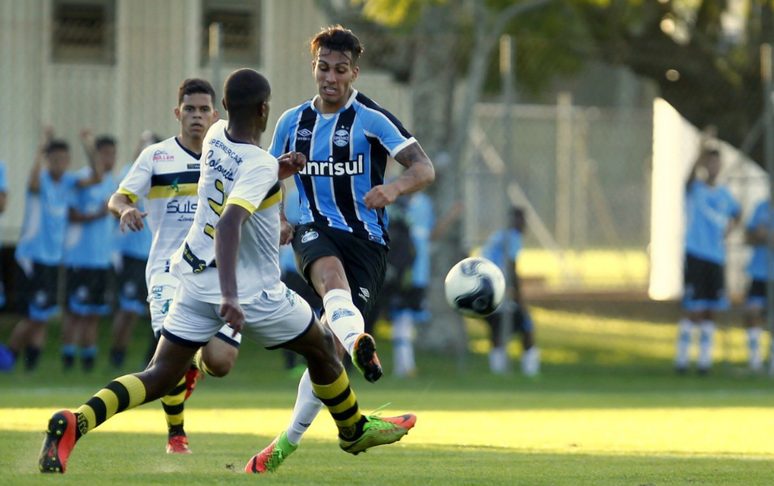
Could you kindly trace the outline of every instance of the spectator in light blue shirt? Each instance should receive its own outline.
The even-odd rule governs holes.
[[[64,371],[70,370],[74,365],[76,352],[79,347],[82,369],[87,372],[93,369],[97,351],[96,347],[99,318],[110,313],[108,283],[116,222],[108,212],[107,203],[118,186],[111,172],[116,161],[116,141],[109,136],[101,136],[87,146],[87,151],[95,160],[95,165],[100,167],[104,175],[100,183],[73,191],[68,210],[69,225],[65,241],[64,261],[67,280],[67,302],[68,312],[63,327],[61,355]],[[76,172],[78,180],[91,178],[93,171],[92,167],[86,167]]]
[[[68,205],[74,190],[100,183],[102,179],[102,168],[97,168],[87,177],[79,179],[74,173],[67,171],[70,161],[69,145],[65,141],[53,139],[53,129],[47,127],[31,170],[28,185],[24,222],[21,236],[16,249],[15,257],[19,270],[17,279],[23,283],[22,302],[26,303],[27,317],[16,325],[9,340],[8,348],[0,349],[11,354],[10,368],[24,350],[26,367],[29,371],[35,368],[46,337],[48,321],[58,313],[57,296],[59,266],[62,262],[64,238],[68,220]]]
[[[4,215],[7,197],[7,185],[6,164],[4,161],[0,161],[0,215]],[[3,278],[0,280],[0,307],[4,307],[6,303],[6,298]],[[2,241],[1,233],[2,229],[0,225],[0,241]]]
[[[683,318],[679,321],[675,368],[678,373],[685,373],[689,365],[689,352],[694,329],[699,328],[699,355],[696,368],[700,374],[708,373],[712,365],[713,344],[715,327],[715,313],[729,309],[729,304],[725,290],[724,272],[725,256],[725,237],[734,225],[740,221],[741,207],[726,187],[716,182],[721,166],[720,153],[716,150],[703,151],[694,165],[687,182],[685,199],[686,221],[684,276]],[[700,170],[706,172],[706,180],[701,180],[698,176]]]
[[[748,361],[750,370],[756,373],[761,371],[763,363],[762,355],[759,344],[762,333],[762,319],[766,310],[767,300],[768,264],[768,249],[767,244],[768,232],[774,229],[774,221],[771,217],[770,200],[764,200],[758,204],[746,227],[745,236],[746,243],[753,246],[753,253],[747,268],[747,272],[750,282],[748,290],[744,320],[748,339]],[[774,373],[774,359],[770,363],[770,371]]]
[[[503,303],[497,311],[486,318],[491,328],[491,336],[492,348],[489,355],[490,369],[493,373],[502,373],[506,371],[508,342],[502,340],[501,331],[503,312],[508,305],[513,318],[511,331],[521,333],[523,349],[521,365],[523,374],[527,376],[534,376],[538,374],[540,369],[540,350],[535,344],[533,322],[524,301],[520,287],[517,266],[518,257],[522,247],[522,236],[526,226],[526,219],[522,208],[512,208],[510,212],[510,228],[493,232],[482,247],[481,256],[495,263],[505,276],[510,271],[510,281],[512,286],[506,289],[506,295]]]

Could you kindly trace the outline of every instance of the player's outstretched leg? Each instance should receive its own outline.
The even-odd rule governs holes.
[[[180,346],[162,338],[151,366],[141,373],[119,377],[112,381],[74,412],[65,410],[57,412],[50,419],[39,458],[39,468],[41,472],[48,473],[54,472],[65,473],[68,459],[76,442],[83,436],[116,414],[160,398],[169,392],[184,373],[193,356],[195,349]]]

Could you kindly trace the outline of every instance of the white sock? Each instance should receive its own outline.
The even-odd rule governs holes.
[[[314,395],[309,373],[307,368],[302,376],[298,388],[298,393],[292,416],[288,427],[286,433],[289,442],[295,445],[299,443],[311,424],[324,406],[322,402]]]
[[[540,370],[540,350],[536,345],[523,352],[521,364],[523,374],[529,377],[537,375]]]
[[[413,320],[410,312],[402,312],[392,321],[392,333],[394,364],[394,374],[400,377],[405,376],[415,371],[415,364],[413,343],[414,335],[414,331]]]
[[[756,371],[760,370],[762,366],[762,357],[759,344],[762,333],[762,329],[759,327],[751,327],[747,329],[749,360],[749,365],[751,370]]]
[[[678,325],[677,348],[677,352],[675,362],[675,366],[678,368],[687,368],[689,361],[689,353],[693,332],[695,325],[692,321],[686,318],[684,318],[679,321]]]
[[[506,372],[508,356],[507,357],[507,352],[505,347],[497,347],[491,349],[489,353],[489,357],[490,371],[496,374],[502,374]]]
[[[712,321],[702,321],[700,328],[700,350],[697,365],[699,369],[709,369],[712,365],[713,361],[713,357],[715,325]]]
[[[351,357],[353,353],[353,348],[357,337],[364,333],[365,327],[363,316],[353,302],[351,295],[348,291],[341,289],[334,289],[327,292],[323,298],[323,304],[328,324],[337,338],[344,347]]]

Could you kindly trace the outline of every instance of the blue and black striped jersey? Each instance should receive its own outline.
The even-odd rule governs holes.
[[[315,98],[285,112],[278,122],[269,152],[276,157],[289,151],[302,152],[307,158],[306,168],[294,177],[299,191],[301,209],[300,223],[317,222],[384,245],[389,243],[387,214],[383,209],[375,210],[366,208],[364,197],[372,187],[383,184],[387,157],[394,156],[415,140],[396,117],[364,95],[355,90],[345,106],[335,114],[322,114],[314,108]]]

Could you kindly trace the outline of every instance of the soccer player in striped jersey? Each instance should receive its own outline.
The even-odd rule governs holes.
[[[340,355],[350,354],[353,363],[369,382],[374,382],[382,376],[374,338],[365,332],[364,316],[369,313],[384,283],[389,239],[386,206],[394,202],[398,196],[421,190],[433,181],[435,175],[433,165],[419,144],[396,117],[352,86],[359,73],[358,60],[363,51],[360,41],[351,31],[338,25],[325,28],[312,39],[310,45],[313,73],[318,93],[313,99],[285,112],[278,121],[270,151],[275,156],[288,151],[299,151],[307,157],[307,165],[294,178],[300,194],[301,218],[292,241],[299,272],[323,299],[324,319],[336,337]],[[289,427],[256,457],[259,472],[275,471],[285,458],[296,449],[304,433],[322,407],[322,403],[314,396],[308,372],[301,379],[296,405]],[[389,183],[384,182],[385,167],[390,156],[406,168],[402,175]]]
[[[120,377],[110,383],[75,412],[61,411],[52,415],[39,460],[40,472],[63,472],[76,440],[114,415],[160,397],[184,375],[197,349],[206,344],[226,322],[236,331],[242,330],[265,347],[290,349],[306,357],[315,392],[329,409],[339,431],[339,443],[343,450],[355,454],[372,447],[399,441],[414,424],[416,417],[410,414],[392,418],[365,417],[361,412],[345,371],[338,358],[330,331],[321,324],[305,301],[284,286],[280,280],[279,257],[281,191],[278,177],[291,175],[303,166],[305,158],[298,153],[285,154],[280,161],[258,147],[268,119],[270,90],[268,81],[256,71],[241,68],[229,76],[225,83],[223,104],[229,115],[229,120],[216,122],[207,133],[194,222],[182,245],[172,256],[171,271],[180,281],[152,363],[144,372]],[[246,465],[246,472],[254,472],[253,460]]]
[[[137,204],[140,199],[144,200],[148,226],[154,237],[145,272],[153,331],[159,337],[179,281],[169,271],[171,256],[181,243],[190,229],[198,202],[197,187],[200,174],[200,157],[204,137],[218,114],[214,107],[215,95],[213,88],[206,80],[193,78],[183,81],[178,90],[178,105],[173,112],[180,123],[180,134],[147,147],[142,151],[110,202],[110,210],[120,219],[121,231],[141,231],[144,227],[143,219],[146,215],[138,209]],[[202,373],[222,377],[230,371],[237,357],[241,336],[233,334],[226,325],[195,357],[193,367],[162,402],[169,429],[167,453],[190,453],[184,426],[184,404]]]

